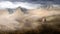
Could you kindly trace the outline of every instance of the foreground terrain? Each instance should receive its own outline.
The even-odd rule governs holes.
[[[26,12],[24,15],[24,11],[23,13],[20,8],[18,8],[15,10],[16,11],[11,14],[9,14],[8,10],[0,10],[0,34],[60,34],[60,10],[56,10],[52,9],[51,10],[43,9],[38,9],[28,10],[26,15]]]

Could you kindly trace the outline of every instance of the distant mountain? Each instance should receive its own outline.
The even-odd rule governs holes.
[[[12,9],[8,8],[7,9],[10,15],[11,14],[16,10],[14,9]]]
[[[9,12],[11,14],[16,11],[16,9],[21,11],[25,13],[26,13],[26,12],[28,9],[20,7],[18,7],[14,9],[8,8],[7,9]]]
[[[28,9],[20,7],[17,8],[20,8],[21,11],[25,13]]]

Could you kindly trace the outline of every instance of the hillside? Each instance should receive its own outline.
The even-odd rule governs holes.
[[[25,14],[24,11],[22,11],[22,9],[19,7],[15,9],[12,9],[12,10],[9,9],[9,10],[8,9],[0,10],[0,14],[2,14],[0,15],[0,32],[1,34],[10,34],[11,33],[11,34],[32,34],[35,33],[35,34],[53,34],[56,33],[57,34],[57,33],[60,33],[60,10],[55,10],[55,9],[43,9],[43,8],[39,8],[39,9],[33,9],[31,10],[31,9],[27,11],[26,12]],[[11,14],[9,11],[13,11]],[[14,11],[13,10],[14,10]]]

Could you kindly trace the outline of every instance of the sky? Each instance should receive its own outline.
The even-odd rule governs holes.
[[[60,4],[60,0],[0,0],[0,8],[16,8],[20,6],[21,7],[23,7],[29,9],[33,9],[39,7],[37,6],[41,6],[41,4]]]

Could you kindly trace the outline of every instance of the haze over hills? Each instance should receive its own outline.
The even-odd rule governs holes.
[[[30,10],[25,8],[19,7],[18,7],[14,9],[9,8],[1,9],[0,10],[2,12],[9,12],[9,14],[11,14],[15,12],[16,10],[20,10],[25,13],[27,10]]]
[[[57,2],[55,5],[56,0],[47,0],[49,1],[45,0],[47,1],[43,0],[26,0],[28,1],[24,0],[14,0],[16,1],[10,0],[1,0],[0,3],[0,34],[60,34],[60,5],[58,4],[56,4],[60,2],[58,0]],[[54,3],[54,1],[55,1],[55,2]],[[44,3],[41,3],[42,2]],[[49,2],[49,3],[48,4],[48,2]]]
[[[34,9],[42,9],[40,8],[45,9],[47,9],[52,10],[50,9],[55,10],[60,10],[60,6],[56,5],[55,6],[53,5],[43,5],[37,8]],[[21,11],[25,13],[26,13],[31,10],[35,10],[33,9],[28,9],[18,6],[20,7],[16,7],[19,8],[20,8]],[[16,8],[13,8],[15,9],[9,8],[4,8],[10,12],[8,13],[12,13],[15,12]],[[0,10],[4,10],[5,9],[0,9]]]
[[[14,34],[18,33],[16,34],[20,33],[18,34],[22,33],[26,33],[27,32],[28,34],[28,31],[33,33],[34,31],[34,33],[38,33],[38,34],[44,31],[46,33],[45,30],[46,28],[47,30],[46,31],[50,31],[50,32],[48,33],[52,33],[52,31],[54,32],[56,32],[54,31],[60,32],[60,27],[59,29],[60,25],[59,27],[60,23],[59,24],[60,20],[60,10],[57,9],[60,9],[60,8],[56,8],[55,10],[55,7],[49,6],[46,7],[42,6],[44,7],[33,9],[28,9],[19,7],[14,9],[6,8],[8,9],[0,9],[1,14],[0,12],[1,16],[0,17],[0,33],[2,34],[7,33],[5,34],[14,33]],[[44,19],[45,20],[46,17],[46,23],[45,23]],[[52,29],[52,30],[51,32],[50,30]],[[55,23],[55,21],[56,21],[56,22]],[[33,29],[33,32],[32,31]],[[3,32],[2,33],[2,31],[3,31]],[[16,31],[17,31],[17,32],[16,33]],[[50,28],[50,29],[49,29],[49,28]]]

